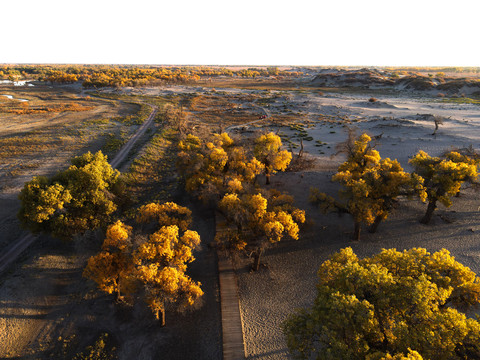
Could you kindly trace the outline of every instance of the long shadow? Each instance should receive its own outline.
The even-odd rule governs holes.
[[[275,350],[257,354],[255,355],[251,355],[247,357],[247,360],[254,359],[261,359],[268,356],[273,355],[282,355],[286,357],[288,356],[288,352],[287,349],[278,349],[280,350]]]
[[[0,306],[3,308],[10,308],[14,309],[18,308],[25,309],[44,310],[48,310],[52,308],[52,306],[50,305],[34,305],[24,304],[16,302],[4,302],[0,301]],[[0,317],[2,316],[1,314]]]
[[[30,319],[35,320],[33,319],[40,320],[45,319],[49,314],[23,315],[10,315],[12,314],[5,315],[1,315],[0,313],[0,318],[7,319]]]

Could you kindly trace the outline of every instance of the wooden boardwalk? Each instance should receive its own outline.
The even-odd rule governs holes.
[[[218,261],[219,282],[221,305],[222,329],[223,351],[223,360],[236,360],[245,359],[245,352],[242,323],[239,306],[238,287],[233,265],[232,261],[221,251],[217,251]],[[217,233],[227,231],[228,229],[225,222],[218,213],[216,216],[216,229]]]

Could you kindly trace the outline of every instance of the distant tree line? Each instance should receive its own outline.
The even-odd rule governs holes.
[[[221,76],[254,78],[262,76],[282,76],[286,77],[299,76],[300,72],[280,70],[276,67],[258,68],[253,68],[234,70],[228,68],[216,67],[172,67],[150,66],[104,65],[2,65],[0,69],[0,79],[18,80],[23,79],[33,79],[55,83],[73,83],[81,80],[84,87],[107,87],[140,86],[159,83],[172,84],[180,84],[198,81],[202,79]]]

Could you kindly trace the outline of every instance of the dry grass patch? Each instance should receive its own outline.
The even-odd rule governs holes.
[[[69,158],[89,150],[96,151],[104,146],[110,154],[114,153],[135,129],[134,124],[147,116],[148,107],[143,108],[139,105],[130,104],[115,100],[106,100],[94,98],[87,100],[78,97],[76,93],[62,89],[46,88],[21,89],[13,88],[2,88],[2,92],[10,95],[17,99],[29,99],[27,106],[23,106],[26,102],[0,97],[0,104],[11,103],[22,104],[25,113],[18,114],[13,111],[4,112],[0,118],[0,160],[2,171],[0,175],[1,187],[10,186],[12,180],[18,182],[16,178],[21,175],[29,176],[44,174],[49,165],[55,163],[60,164],[63,160],[66,165]],[[56,111],[42,111],[38,109],[53,109]],[[33,171],[39,167],[43,170]],[[68,101],[75,99],[75,103]]]
[[[64,111],[76,112],[87,111],[95,108],[92,106],[84,106],[77,103],[64,103],[48,105],[38,106],[30,106],[27,102],[23,102],[16,100],[12,100],[8,99],[0,102],[0,112],[5,113],[11,113],[19,115],[28,114],[40,114],[54,112],[66,112]]]
[[[240,95],[199,95],[189,99],[188,111],[191,119],[197,118],[202,122],[209,125],[217,125],[221,127],[238,124],[242,124],[257,120],[259,116],[264,114],[260,108],[251,103],[257,98],[252,95],[248,95],[244,96]]]
[[[154,135],[150,142],[143,150],[140,155],[135,159],[126,175],[128,184],[128,193],[131,194],[133,201],[138,204],[155,201],[171,201],[177,186],[176,161],[177,151],[178,153],[177,145],[178,141],[177,136],[177,131],[170,127],[166,127],[158,133]]]

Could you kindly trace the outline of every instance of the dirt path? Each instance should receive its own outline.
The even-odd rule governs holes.
[[[19,239],[3,250],[0,260],[0,274],[11,266],[29,246],[38,247],[35,251],[36,255],[33,266],[40,264],[48,267],[37,272],[34,282],[31,278],[32,264],[27,264],[26,269],[18,269],[13,275],[6,278],[0,289],[0,358],[7,358],[21,354],[27,359],[34,343],[39,347],[42,341],[48,341],[51,335],[57,333],[56,328],[62,319],[57,319],[56,314],[59,308],[68,305],[67,297],[74,294],[66,286],[71,287],[69,278],[81,277],[80,260],[66,257],[62,254],[46,254],[47,260],[42,255],[42,246],[38,243],[38,237],[31,234],[24,234]],[[157,111],[157,107],[152,105],[152,111],[148,118],[132,137],[122,148],[111,162],[112,167],[117,168],[126,158],[137,141],[151,125]],[[34,349],[37,353],[42,351],[41,347]],[[24,286],[19,287],[19,280]],[[78,279],[72,283],[78,283]]]
[[[144,135],[146,131],[152,124],[158,109],[155,105],[145,104],[152,108],[152,111],[147,119],[140,127],[137,131],[129,140],[119,151],[111,161],[111,166],[114,168],[118,168],[121,162],[126,159],[126,157],[140,137]]]
[[[15,262],[19,255],[31,245],[36,239],[36,237],[29,234],[25,234],[18,240],[16,242],[12,242],[10,246],[3,250],[4,255],[0,259],[0,273],[7,269],[11,264]],[[111,167],[116,168],[124,161],[131,150],[140,137],[142,136],[152,123],[157,111],[157,106],[146,104],[152,107],[152,111],[146,121],[141,125],[137,131],[123,147],[119,151],[111,162]]]

